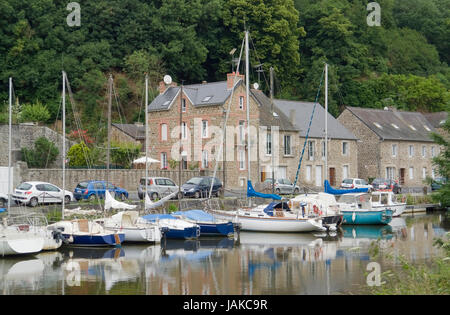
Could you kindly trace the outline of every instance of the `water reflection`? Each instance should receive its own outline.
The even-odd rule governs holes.
[[[0,259],[0,286],[3,294],[220,294],[330,294],[350,291],[365,282],[366,266],[372,258],[369,254],[370,243],[377,241],[383,249],[390,249],[396,256],[403,255],[414,261],[422,261],[440,253],[433,245],[433,239],[444,234],[448,229],[445,216],[435,215],[395,218],[388,226],[345,226],[338,233],[330,235],[325,233],[287,234],[241,232],[239,239],[217,238],[188,241],[169,240],[158,245],[125,245],[120,248],[62,248],[58,251],[41,253],[29,257]],[[382,257],[379,261],[385,269],[392,262]]]

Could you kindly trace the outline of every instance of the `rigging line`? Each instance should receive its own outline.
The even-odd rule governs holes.
[[[59,103],[59,105],[55,121],[55,129],[57,128],[56,123],[58,119],[62,103],[62,98]],[[49,159],[49,155],[51,147],[50,145],[47,152],[46,164],[45,162],[45,168],[47,168]],[[66,135],[62,135],[63,137]]]
[[[294,190],[297,182],[302,161],[303,158],[306,145],[309,135],[310,129],[314,114],[317,104],[320,93],[321,88],[324,76],[325,68],[322,73],[322,74],[319,86],[314,104],[313,111],[312,111],[308,127],[307,132],[305,136],[305,140],[303,146],[301,155],[299,161],[298,168],[296,172],[296,175],[295,180],[293,184],[293,192]]]
[[[65,73],[65,78],[67,86],[66,86],[69,93],[69,99],[70,101],[75,123],[77,130],[81,131],[82,124],[77,109],[76,105],[68,78],[67,73]],[[85,147],[83,146],[82,145],[82,149],[85,160],[88,167],[89,168],[93,167],[92,166],[92,162],[89,156],[86,151]],[[77,133],[79,133],[80,143],[84,142],[81,136],[80,132]]]
[[[259,64],[262,64],[257,52],[256,47],[250,34],[249,32],[249,37],[253,48],[255,52],[255,55],[257,59]],[[265,71],[262,71],[263,76],[265,84],[267,85],[265,86],[269,86],[268,80],[266,76]]]
[[[214,183],[214,179],[216,175],[218,166],[219,158],[223,153],[223,147],[224,139],[226,135],[226,128],[231,106],[235,88],[234,89],[235,85],[232,86],[230,98],[228,104],[228,109],[227,107],[225,118],[223,123],[222,134],[221,144],[218,151],[214,169],[213,178],[211,181],[211,184],[209,192],[209,197],[207,198],[211,199],[212,191]],[[241,49],[237,66],[237,70],[238,69],[241,61],[244,45],[245,38],[244,38],[241,45]],[[237,77],[238,71],[236,71],[233,80],[233,85],[235,82]],[[226,157],[222,155],[222,157],[226,162]]]

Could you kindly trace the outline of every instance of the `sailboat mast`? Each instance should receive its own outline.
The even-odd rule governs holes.
[[[12,150],[12,77],[10,77],[9,80],[9,137],[8,146],[9,150],[8,159],[8,216],[10,212],[11,200],[12,193],[11,190],[11,178]]]
[[[145,153],[146,158],[145,163],[145,196],[144,201],[148,193],[148,149],[149,145],[148,138],[148,74],[146,74],[145,77]]]
[[[108,113],[107,140],[107,166],[106,181],[106,185],[108,185],[109,181],[110,160],[110,155],[111,143],[110,145],[111,139],[111,116],[112,96],[112,74],[110,74],[109,77],[109,90],[108,109]]]
[[[325,176],[325,180],[328,180],[328,126],[327,122],[328,114],[328,66],[326,62],[325,65],[325,170],[324,174]]]
[[[65,139],[66,132],[65,127],[65,98],[66,100],[65,93],[65,73],[66,72],[62,71],[62,122],[62,137],[63,135],[62,144],[62,192],[63,190],[62,197],[62,219],[64,219],[65,197],[65,162],[66,158]]]
[[[247,155],[248,181],[252,180],[251,179],[250,166],[250,119],[249,98],[249,51],[248,36],[248,32],[246,29],[245,34],[245,62],[246,62],[245,66],[246,66],[245,74],[246,84],[245,82],[246,90],[246,104],[247,124]]]

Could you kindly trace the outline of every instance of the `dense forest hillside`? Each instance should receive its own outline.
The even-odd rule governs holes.
[[[149,73],[152,89],[151,97],[156,96],[156,86],[164,74],[170,74],[176,82],[193,83],[222,80],[232,68],[232,58],[238,58],[245,28],[249,28],[251,39],[251,82],[259,81],[262,89],[267,90],[269,67],[274,66],[276,97],[293,99],[313,100],[319,87],[324,61],[330,65],[330,111],[337,116],[345,105],[368,107],[394,106],[401,109],[429,112],[449,110],[450,63],[450,0],[379,0],[382,26],[368,26],[367,0],[117,0],[80,0],[81,25],[71,27],[66,22],[69,0],[2,0],[0,6],[0,98],[5,101],[0,104],[0,120],[4,120],[8,95],[8,77],[13,76],[15,97],[22,104],[44,104],[50,115],[44,116],[47,123],[54,122],[60,110],[61,70],[67,72],[84,129],[99,141],[104,137],[105,114],[107,101],[107,79],[110,72],[114,75],[115,106],[120,105],[120,111],[115,110],[114,121],[130,122],[143,119],[143,86],[144,72]],[[69,126],[74,127],[73,118],[69,118]],[[257,72],[260,63],[264,72]],[[229,54],[236,47],[235,55]]]

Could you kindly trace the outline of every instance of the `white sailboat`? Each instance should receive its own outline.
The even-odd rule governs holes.
[[[12,78],[9,78],[9,146],[8,153],[9,151],[8,166],[8,190],[9,194],[8,203],[8,217],[3,219],[3,224],[0,224],[0,256],[19,255],[36,253],[41,251],[44,246],[44,237],[39,233],[33,229],[31,230],[25,226],[11,225],[8,224],[8,219],[11,219],[10,215],[11,197],[11,165],[12,161],[11,157],[12,147]]]
[[[393,191],[375,191],[371,193],[372,197],[372,209],[388,209],[393,210],[393,217],[397,217],[401,215],[406,209],[407,204],[405,199],[398,203],[397,197]]]

